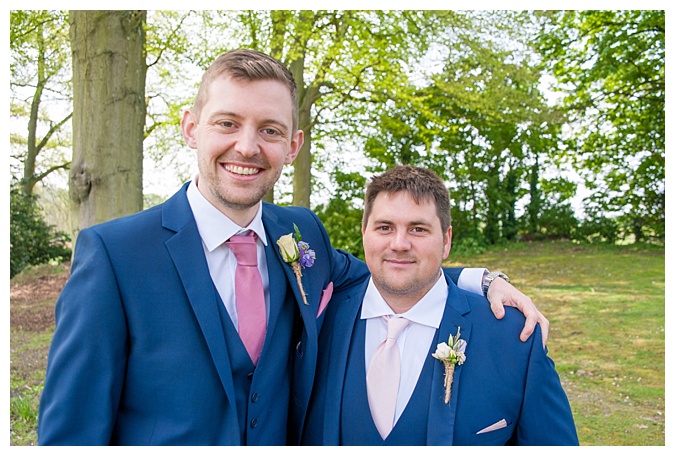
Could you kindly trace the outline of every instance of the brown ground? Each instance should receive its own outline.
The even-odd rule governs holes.
[[[54,324],[54,304],[69,275],[67,271],[56,275],[39,275],[29,280],[20,282],[12,281],[10,287],[10,348],[11,352],[10,371],[11,377],[16,380],[23,378],[25,382],[24,387],[35,386],[41,382],[46,365],[49,342]],[[10,391],[11,397],[22,391]]]
[[[12,284],[10,288],[10,325],[12,329],[34,332],[40,332],[54,325],[54,304],[68,277],[68,272],[60,275],[38,277],[33,281],[18,285]]]

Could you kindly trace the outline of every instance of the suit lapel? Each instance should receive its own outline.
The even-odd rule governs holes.
[[[446,405],[443,400],[445,392],[444,384],[445,370],[443,362],[437,361],[434,365],[432,386],[431,390],[427,428],[427,444],[437,446],[449,446],[453,444],[454,428],[458,397],[458,387],[462,374],[463,366],[455,366],[450,403]],[[471,311],[468,302],[446,275],[446,280],[449,284],[448,289],[448,296],[442,321],[439,330],[437,343],[447,342],[450,335],[456,335],[459,327],[461,330],[461,336],[470,346],[471,324],[462,316]],[[467,358],[466,362],[472,362]]]
[[[270,297],[279,296],[272,293],[274,285],[279,287],[280,283],[274,284],[284,276],[291,288],[298,303],[298,307],[308,332],[309,337],[317,338],[315,321],[318,304],[318,296],[314,291],[312,287],[317,285],[312,284],[310,280],[303,280],[303,286],[307,295],[309,305],[303,304],[302,295],[298,286],[296,277],[291,266],[282,260],[276,241],[282,236],[294,232],[293,223],[289,222],[284,223],[280,221],[276,215],[270,211],[263,208],[263,221],[268,239],[268,245],[266,248],[266,254],[270,284]]]
[[[166,241],[166,246],[177,270],[191,306],[202,331],[226,394],[232,406],[236,411],[236,403],[230,363],[218,308],[218,302],[203,251],[202,242],[193,216],[186,197],[186,186],[163,205],[163,224],[165,228],[175,231],[175,235]]]

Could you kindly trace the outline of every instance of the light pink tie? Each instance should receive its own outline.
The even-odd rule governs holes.
[[[383,439],[387,437],[393,428],[400,377],[400,354],[397,339],[410,321],[404,318],[386,317],[388,326],[387,337],[376,349],[371,359],[367,374],[367,390],[368,402],[375,425]]]
[[[266,331],[266,315],[265,300],[261,277],[257,265],[257,249],[256,245],[257,235],[251,230],[248,236],[233,236],[226,243],[232,250],[237,260],[237,265],[235,273],[235,297],[238,321],[238,333],[253,363],[257,364],[262,348]]]

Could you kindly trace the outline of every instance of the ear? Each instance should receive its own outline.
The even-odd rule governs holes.
[[[448,256],[451,249],[452,233],[452,227],[450,226],[445,234],[443,249],[443,259],[447,259]]]
[[[304,133],[302,129],[298,129],[295,133],[291,139],[290,148],[289,152],[286,157],[284,164],[291,164],[297,157],[304,142]]]
[[[195,133],[198,125],[195,115],[190,111],[186,110],[183,115],[181,122],[181,131],[184,139],[189,148],[197,149],[197,142]]]

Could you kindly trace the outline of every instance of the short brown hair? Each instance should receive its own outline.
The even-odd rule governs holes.
[[[298,89],[292,74],[282,63],[268,55],[261,52],[249,49],[239,49],[222,54],[210,65],[203,75],[192,110],[198,120],[208,95],[208,90],[212,82],[218,77],[225,75],[231,77],[236,80],[245,81],[276,80],[287,86],[290,92],[293,109],[293,131],[298,130]]]
[[[442,179],[434,172],[426,168],[416,167],[408,165],[399,165],[373,178],[366,188],[365,205],[362,224],[366,228],[368,218],[372,210],[372,206],[377,196],[381,193],[388,193],[407,192],[417,204],[428,201],[434,201],[443,233],[447,231],[451,225],[449,193]]]

